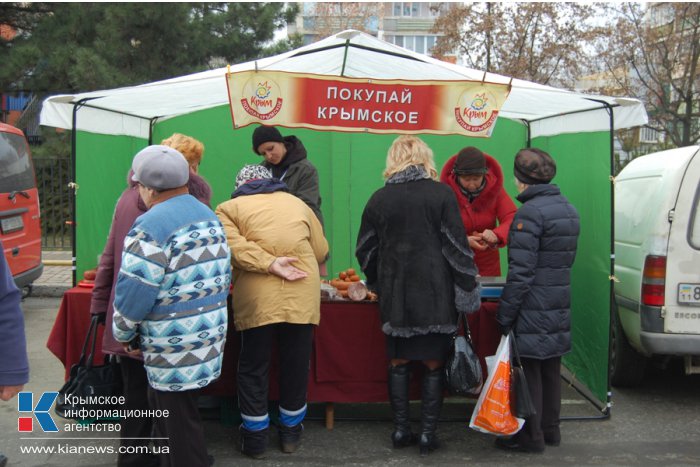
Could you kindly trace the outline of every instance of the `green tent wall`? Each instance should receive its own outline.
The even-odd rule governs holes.
[[[607,131],[534,138],[530,144],[550,152],[558,163],[557,175],[554,181],[580,212],[582,229],[572,280],[572,338],[574,349],[565,359],[565,364],[574,377],[589,389],[601,409],[605,409],[608,389],[608,339],[609,334],[611,229],[610,136]],[[325,227],[331,250],[329,274],[357,265],[353,254],[362,211],[369,196],[384,183],[382,177],[387,150],[396,135],[331,132],[280,128],[284,135],[295,134],[304,142],[311,160],[319,171]],[[126,177],[134,154],[149,142],[141,138],[98,134],[77,131],[75,148],[75,180],[79,187],[76,196],[76,265],[78,278],[87,269],[94,268],[106,241],[116,200],[126,186]],[[236,172],[244,165],[262,161],[251,149],[251,137],[254,126],[233,130],[228,106],[219,106],[155,123],[151,141],[156,144],[173,133],[180,132],[197,138],[206,145],[200,172],[213,188],[212,208],[230,197]],[[449,157],[465,146],[476,146],[496,158],[504,168],[506,190],[514,199],[516,194],[512,174],[513,159],[516,152],[528,144],[528,134],[525,126],[511,120],[499,119],[491,137],[487,139],[457,136],[421,135],[433,151],[438,172]],[[501,253],[503,275],[507,270],[505,248]]]

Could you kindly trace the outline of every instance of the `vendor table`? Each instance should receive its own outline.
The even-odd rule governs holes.
[[[309,377],[308,394],[309,402],[326,402],[326,426],[332,428],[333,423],[333,402],[387,402],[386,376],[388,364],[384,347],[384,335],[381,331],[378,304],[373,302],[334,301],[321,303],[321,321],[314,334]],[[76,287],[66,291],[47,342],[48,349],[58,357],[65,366],[67,379],[71,365],[77,362],[90,322],[91,289]],[[236,382],[235,373],[239,351],[239,338],[233,327],[233,320],[229,319],[230,325],[224,355],[222,374],[219,379],[204,389],[205,394],[224,396],[236,396]],[[483,298],[497,298],[500,292],[500,284],[486,286],[482,278]],[[270,389],[270,399],[275,400],[277,396],[277,369],[274,363],[271,368]],[[420,378],[413,378],[411,392],[413,399],[420,396]],[[101,349],[102,332],[104,328],[99,326],[97,348]],[[96,362],[101,363],[104,356],[101,351],[96,353]]]

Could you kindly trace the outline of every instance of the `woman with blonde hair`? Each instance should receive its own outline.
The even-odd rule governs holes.
[[[480,293],[476,279],[476,270],[456,201],[450,188],[438,182],[431,149],[419,137],[401,136],[394,141],[388,152],[384,186],[372,195],[364,210],[357,242],[356,256],[371,288],[378,292],[382,330],[386,335],[386,352],[390,362],[388,370],[388,387],[395,428],[391,437],[394,448],[419,443],[421,456],[439,447],[435,434],[442,404],[443,386],[443,367],[456,326],[458,312],[469,313],[479,310]],[[422,361],[424,368],[422,388],[421,429],[419,437],[412,433],[409,420],[409,361]]]
[[[192,137],[179,133],[175,133],[169,137],[163,140],[161,144],[175,149],[181,153],[187,161],[190,168],[190,180],[188,184],[189,193],[208,206],[210,205],[212,193],[211,188],[204,178],[199,175],[198,169],[202,159],[204,151],[204,146],[202,142]]]

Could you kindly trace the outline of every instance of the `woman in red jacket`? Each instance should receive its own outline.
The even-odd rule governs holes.
[[[440,180],[451,187],[456,196],[470,246],[474,252],[474,258],[480,277],[501,276],[500,258],[498,249],[506,245],[509,228],[516,211],[516,207],[513,201],[503,188],[503,172],[498,161],[474,147],[466,147],[447,161],[442,170]],[[468,321],[475,350],[480,357],[483,371],[486,376],[485,356],[493,355],[497,348],[501,335],[495,316],[498,307],[497,303],[483,302],[479,312],[468,315]]]

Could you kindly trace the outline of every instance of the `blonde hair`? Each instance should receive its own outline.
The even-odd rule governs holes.
[[[175,149],[182,153],[191,168],[196,172],[203,156],[204,146],[200,141],[189,136],[178,133],[175,133],[168,138],[163,140],[161,144]]]
[[[404,170],[411,165],[416,165],[423,166],[431,179],[436,180],[438,175],[434,162],[432,150],[427,145],[424,141],[417,137],[409,135],[403,135],[394,140],[387,154],[386,167],[383,175],[386,180],[393,175]]]

